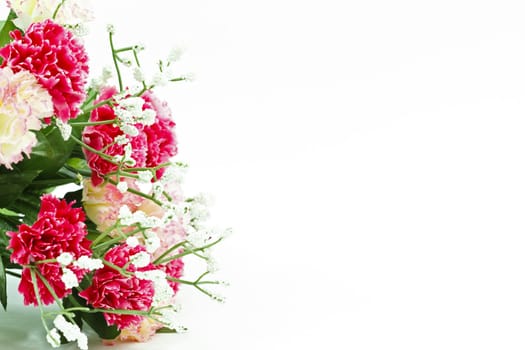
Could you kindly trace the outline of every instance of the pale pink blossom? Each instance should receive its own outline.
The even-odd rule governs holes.
[[[52,115],[53,111],[53,106],[51,98],[49,94],[37,81],[29,72],[23,71],[15,73],[8,67],[0,68],[0,165],[3,165],[9,169],[12,169],[12,164],[17,163],[23,159],[23,153],[29,157],[32,149],[37,143],[36,135],[32,132],[41,129],[41,120]]]

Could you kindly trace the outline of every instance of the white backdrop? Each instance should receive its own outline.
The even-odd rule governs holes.
[[[181,83],[159,92],[170,102],[177,124],[181,160],[189,162],[188,191],[208,191],[216,196],[211,218],[218,226],[233,226],[235,234],[218,250],[223,276],[231,282],[226,305],[218,305],[194,293],[183,293],[184,319],[191,333],[158,338],[147,347],[183,349],[277,349],[325,348],[330,349],[523,349],[525,345],[525,254],[525,181],[525,25],[522,1],[386,1],[231,0],[217,1],[94,1],[97,20],[86,43],[95,68],[108,64],[104,24],[111,22],[117,29],[116,43],[144,43],[151,59],[164,57],[172,46],[182,45],[187,49],[178,69],[196,74],[195,83]]]

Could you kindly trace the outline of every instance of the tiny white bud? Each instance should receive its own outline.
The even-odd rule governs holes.
[[[120,135],[116,137],[115,138],[115,142],[119,145],[125,145],[129,143],[129,139],[124,135]]]
[[[145,243],[146,249],[149,253],[153,253],[154,252],[160,247],[161,243],[160,239],[156,233],[150,230],[148,230],[144,233],[145,237]]]
[[[99,259],[94,259],[87,256],[81,256],[73,265],[82,269],[86,269],[90,271],[103,268],[104,266],[101,260]]]
[[[53,348],[57,348],[61,345],[60,336],[57,329],[55,328],[54,328],[50,330],[46,337],[46,340],[50,343]]]
[[[138,129],[134,126],[130,124],[125,124],[121,126],[121,130],[126,134],[132,137],[135,137],[139,135],[139,133]]]
[[[137,238],[133,236],[126,238],[126,244],[131,248],[133,248],[139,245],[139,242]]]
[[[63,274],[61,277],[61,279],[67,289],[72,289],[70,288],[78,287],[79,283],[78,279],[74,272],[68,268],[64,267],[62,269]]]
[[[141,268],[147,266],[151,261],[151,255],[146,252],[140,252],[130,257],[130,262],[138,268]]]
[[[74,257],[71,253],[67,252],[63,252],[56,258],[57,262],[64,266],[70,265],[74,258]]]
[[[116,187],[117,187],[118,190],[122,193],[123,193],[127,192],[128,188],[128,183],[124,181],[122,181],[118,183]]]
[[[145,79],[143,71],[138,67],[135,67],[133,71],[133,76],[136,81],[140,82],[144,82]]]
[[[88,339],[85,333],[80,333],[77,338],[77,346],[82,350],[88,350]]]

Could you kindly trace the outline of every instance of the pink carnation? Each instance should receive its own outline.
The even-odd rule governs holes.
[[[35,223],[30,226],[25,224],[19,225],[19,232],[6,232],[10,239],[8,248],[12,250],[11,261],[18,264],[27,265],[44,260],[57,258],[61,254],[65,252],[71,253],[76,260],[81,256],[91,256],[90,242],[86,237],[87,231],[84,212],[79,208],[73,208],[72,204],[48,194],[41,197],[41,207]],[[66,288],[61,280],[62,273],[58,263],[44,263],[36,265],[39,271],[55,290],[58,297],[62,298],[72,292]],[[24,304],[37,304],[29,268],[25,267],[23,271],[19,291],[24,297]],[[51,294],[38,277],[38,289],[44,305],[54,301]],[[86,271],[71,267],[80,280]]]
[[[51,95],[54,106],[54,113],[65,122],[69,119],[76,118],[79,112],[79,106],[85,97],[84,87],[87,80],[88,72],[87,55],[83,46],[74,38],[72,33],[50,20],[32,24],[23,35],[18,29],[10,33],[12,42],[0,49],[0,55],[4,60],[1,67],[10,66],[15,73],[24,70],[31,72],[39,82]]]
[[[171,113],[166,103],[157,99],[150,91],[146,91],[142,96],[145,102],[143,109],[153,109],[156,113],[155,122],[149,126],[138,124],[134,125],[140,133],[134,137],[127,136],[130,141],[132,149],[131,157],[136,161],[135,167],[155,167],[166,162],[177,153],[177,144],[174,130],[175,124],[171,119]],[[111,157],[124,155],[124,146],[113,143],[116,137],[124,134],[120,128],[111,124],[103,124],[85,127],[83,134],[83,141],[89,146],[97,150],[104,149],[104,153]],[[90,151],[84,150],[89,165],[92,170],[92,182],[96,187],[102,182],[105,175],[116,170],[117,165]],[[111,106],[104,105],[92,111],[90,121],[97,121],[112,120],[116,118],[115,112]],[[115,95],[118,91],[113,87],[103,89],[97,103],[110,98]],[[164,169],[158,169],[156,176],[161,177]]]
[[[98,270],[94,273],[91,285],[79,294],[82,297],[91,305],[96,308],[112,310],[116,309],[123,310],[148,311],[151,306],[153,301],[154,289],[153,282],[149,280],[139,279],[133,275],[125,276],[118,271],[105,265],[104,268]],[[122,244],[110,249],[103,258],[107,261],[122,268],[126,265],[126,270],[130,272],[143,271],[151,270],[155,268],[152,264],[142,268],[136,268],[133,264],[129,264],[130,257],[140,252],[144,252],[145,248],[140,245],[132,248],[126,244]],[[109,325],[115,325],[120,329],[139,325],[144,317],[139,315],[127,315],[104,313],[104,317]]]

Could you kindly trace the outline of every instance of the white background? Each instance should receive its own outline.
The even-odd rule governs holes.
[[[124,45],[142,42],[153,59],[165,57],[173,45],[187,48],[178,69],[196,74],[196,82],[182,83],[159,92],[169,101],[176,120],[181,160],[189,162],[188,191],[208,191],[216,197],[212,221],[220,226],[233,226],[235,234],[218,250],[223,276],[233,284],[224,292],[229,301],[222,306],[190,291],[183,292],[184,320],[191,330],[189,334],[158,337],[148,348],[201,349],[461,349],[523,349],[525,345],[525,253],[524,223],[525,199],[525,25],[522,1],[295,1],[289,0],[159,1],[94,1],[97,20],[86,43],[91,53],[93,74],[109,63],[104,25],[111,21],[117,29],[116,42]]]

